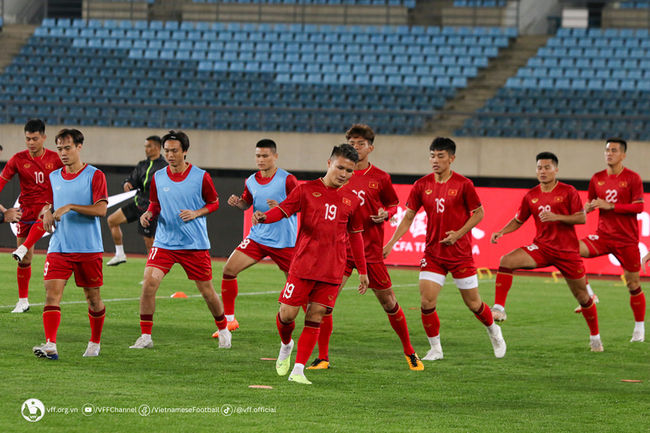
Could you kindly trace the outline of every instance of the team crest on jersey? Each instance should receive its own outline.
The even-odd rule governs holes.
[[[52,163],[47,163],[46,165],[46,169],[51,170],[55,167],[54,166]]]
[[[427,189],[426,191],[425,189],[425,194],[430,195],[433,191],[431,189]]]
[[[27,169],[31,167],[31,163],[25,163],[24,165],[24,169],[25,168]]]
[[[320,197],[322,194],[318,192],[314,192],[311,194],[315,197]]]
[[[556,196],[555,199],[556,202],[561,202],[563,201],[563,197],[561,196]]]
[[[627,185],[627,181],[620,181],[619,184],[620,187],[625,188],[626,188],[628,184]]]
[[[379,189],[379,183],[375,181],[370,181],[369,184],[369,188],[375,189]]]
[[[598,181],[598,185],[601,186],[602,186],[606,183],[603,181]]]
[[[448,195],[452,196],[456,196],[458,192],[458,190],[456,189],[452,189],[448,190]]]
[[[343,197],[342,200],[343,204],[348,205],[346,206],[351,206],[352,204],[351,200],[349,198]]]
[[[533,204],[537,203],[539,199],[538,198],[534,198],[531,200]]]

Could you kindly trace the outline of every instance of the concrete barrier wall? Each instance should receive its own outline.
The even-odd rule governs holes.
[[[458,172],[471,177],[484,177],[527,178],[534,177],[535,155],[542,151],[551,151],[557,154],[560,160],[560,173],[565,179],[588,180],[593,173],[604,166],[604,141],[497,138],[481,138],[453,137],[458,145],[455,167]],[[279,144],[280,166],[288,170],[320,172],[324,169],[331,147],[344,141],[344,126],[339,134],[317,134],[262,132],[204,131],[187,131],[191,142],[188,160],[204,168],[254,170],[254,145],[260,138],[271,138]],[[85,127],[80,128],[86,137],[86,143],[83,151],[84,157],[90,163],[108,166],[132,166],[143,157],[143,142],[145,137],[152,134],[164,135],[165,130]],[[372,160],[391,174],[422,175],[429,172],[428,147],[434,136],[401,136],[379,135],[376,139]],[[0,161],[5,161],[16,152],[25,148],[22,125],[0,125],[0,143],[4,148]],[[650,142],[630,142],[626,165],[643,175],[650,172]],[[49,125],[47,147],[54,149],[53,138],[61,125]]]

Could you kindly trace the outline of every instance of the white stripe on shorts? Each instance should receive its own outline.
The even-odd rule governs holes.
[[[445,282],[446,276],[441,274],[428,271],[421,271],[419,275],[419,279],[422,280],[429,280],[441,286],[443,286]]]

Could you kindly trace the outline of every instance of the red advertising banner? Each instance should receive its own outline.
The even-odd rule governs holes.
[[[535,236],[535,227],[531,217],[519,230],[501,237],[496,245],[489,242],[491,234],[500,229],[515,215],[522,198],[526,193],[527,189],[493,188],[484,188],[476,188],[485,211],[484,219],[472,230],[473,252],[476,266],[494,269],[498,268],[500,257],[516,248],[530,244]],[[388,265],[418,266],[425,247],[426,213],[421,209],[416,216],[408,232],[396,243],[392,252],[385,261]],[[588,274],[618,275],[623,273],[617,260],[612,255],[584,260]],[[391,222],[386,223],[385,242],[389,240],[406,211],[404,206],[412,185],[394,185],[400,201],[399,210]],[[639,245],[641,256],[646,254],[650,245],[650,213],[644,212],[637,217],[640,225],[640,241]],[[596,232],[599,212],[595,211],[587,215],[587,224],[576,226],[579,239]],[[249,209],[244,216],[244,236],[250,231],[252,211]],[[580,196],[584,203],[586,199],[587,191],[580,191]],[[646,203],[650,202],[650,194],[645,194]],[[543,268],[539,271],[550,271],[556,268]],[[642,275],[650,275],[642,271]]]

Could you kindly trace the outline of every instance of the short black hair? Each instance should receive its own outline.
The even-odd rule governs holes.
[[[40,119],[31,119],[26,122],[26,123],[24,127],[24,132],[28,133],[32,133],[39,132],[40,134],[44,134],[45,132],[45,123]]]
[[[0,151],[3,151],[3,147],[4,146],[0,145]]]
[[[627,143],[624,139],[617,137],[611,137],[606,140],[606,143],[619,143],[622,148],[624,153],[626,153],[627,149]]]
[[[256,148],[267,148],[271,149],[273,153],[277,153],[277,146],[275,142],[273,140],[269,139],[260,139],[256,144]]]
[[[432,142],[429,148],[430,151],[447,151],[449,155],[455,155],[456,148],[456,144],[452,139],[445,137],[436,137]]]
[[[350,160],[357,163],[359,159],[358,153],[354,147],[346,143],[344,143],[334,147],[330,156],[331,161],[332,157],[339,156]]]
[[[189,137],[182,131],[169,130],[168,134],[164,135],[161,140],[161,144],[163,147],[167,140],[175,140],[180,141],[183,152],[185,152],[189,149],[190,145]]]
[[[66,138],[70,138],[75,145],[83,144],[84,140],[84,137],[80,130],[74,129],[64,129],[66,128],[60,130],[57,134],[55,138],[55,143],[61,141]]]
[[[559,165],[559,161],[557,157],[554,153],[550,152],[542,152],[536,155],[536,162],[542,159],[548,159],[553,161],[556,167],[557,166]]]
[[[156,135],[153,135],[146,138],[146,141],[151,141],[155,142],[160,148],[162,142],[160,137]]]

